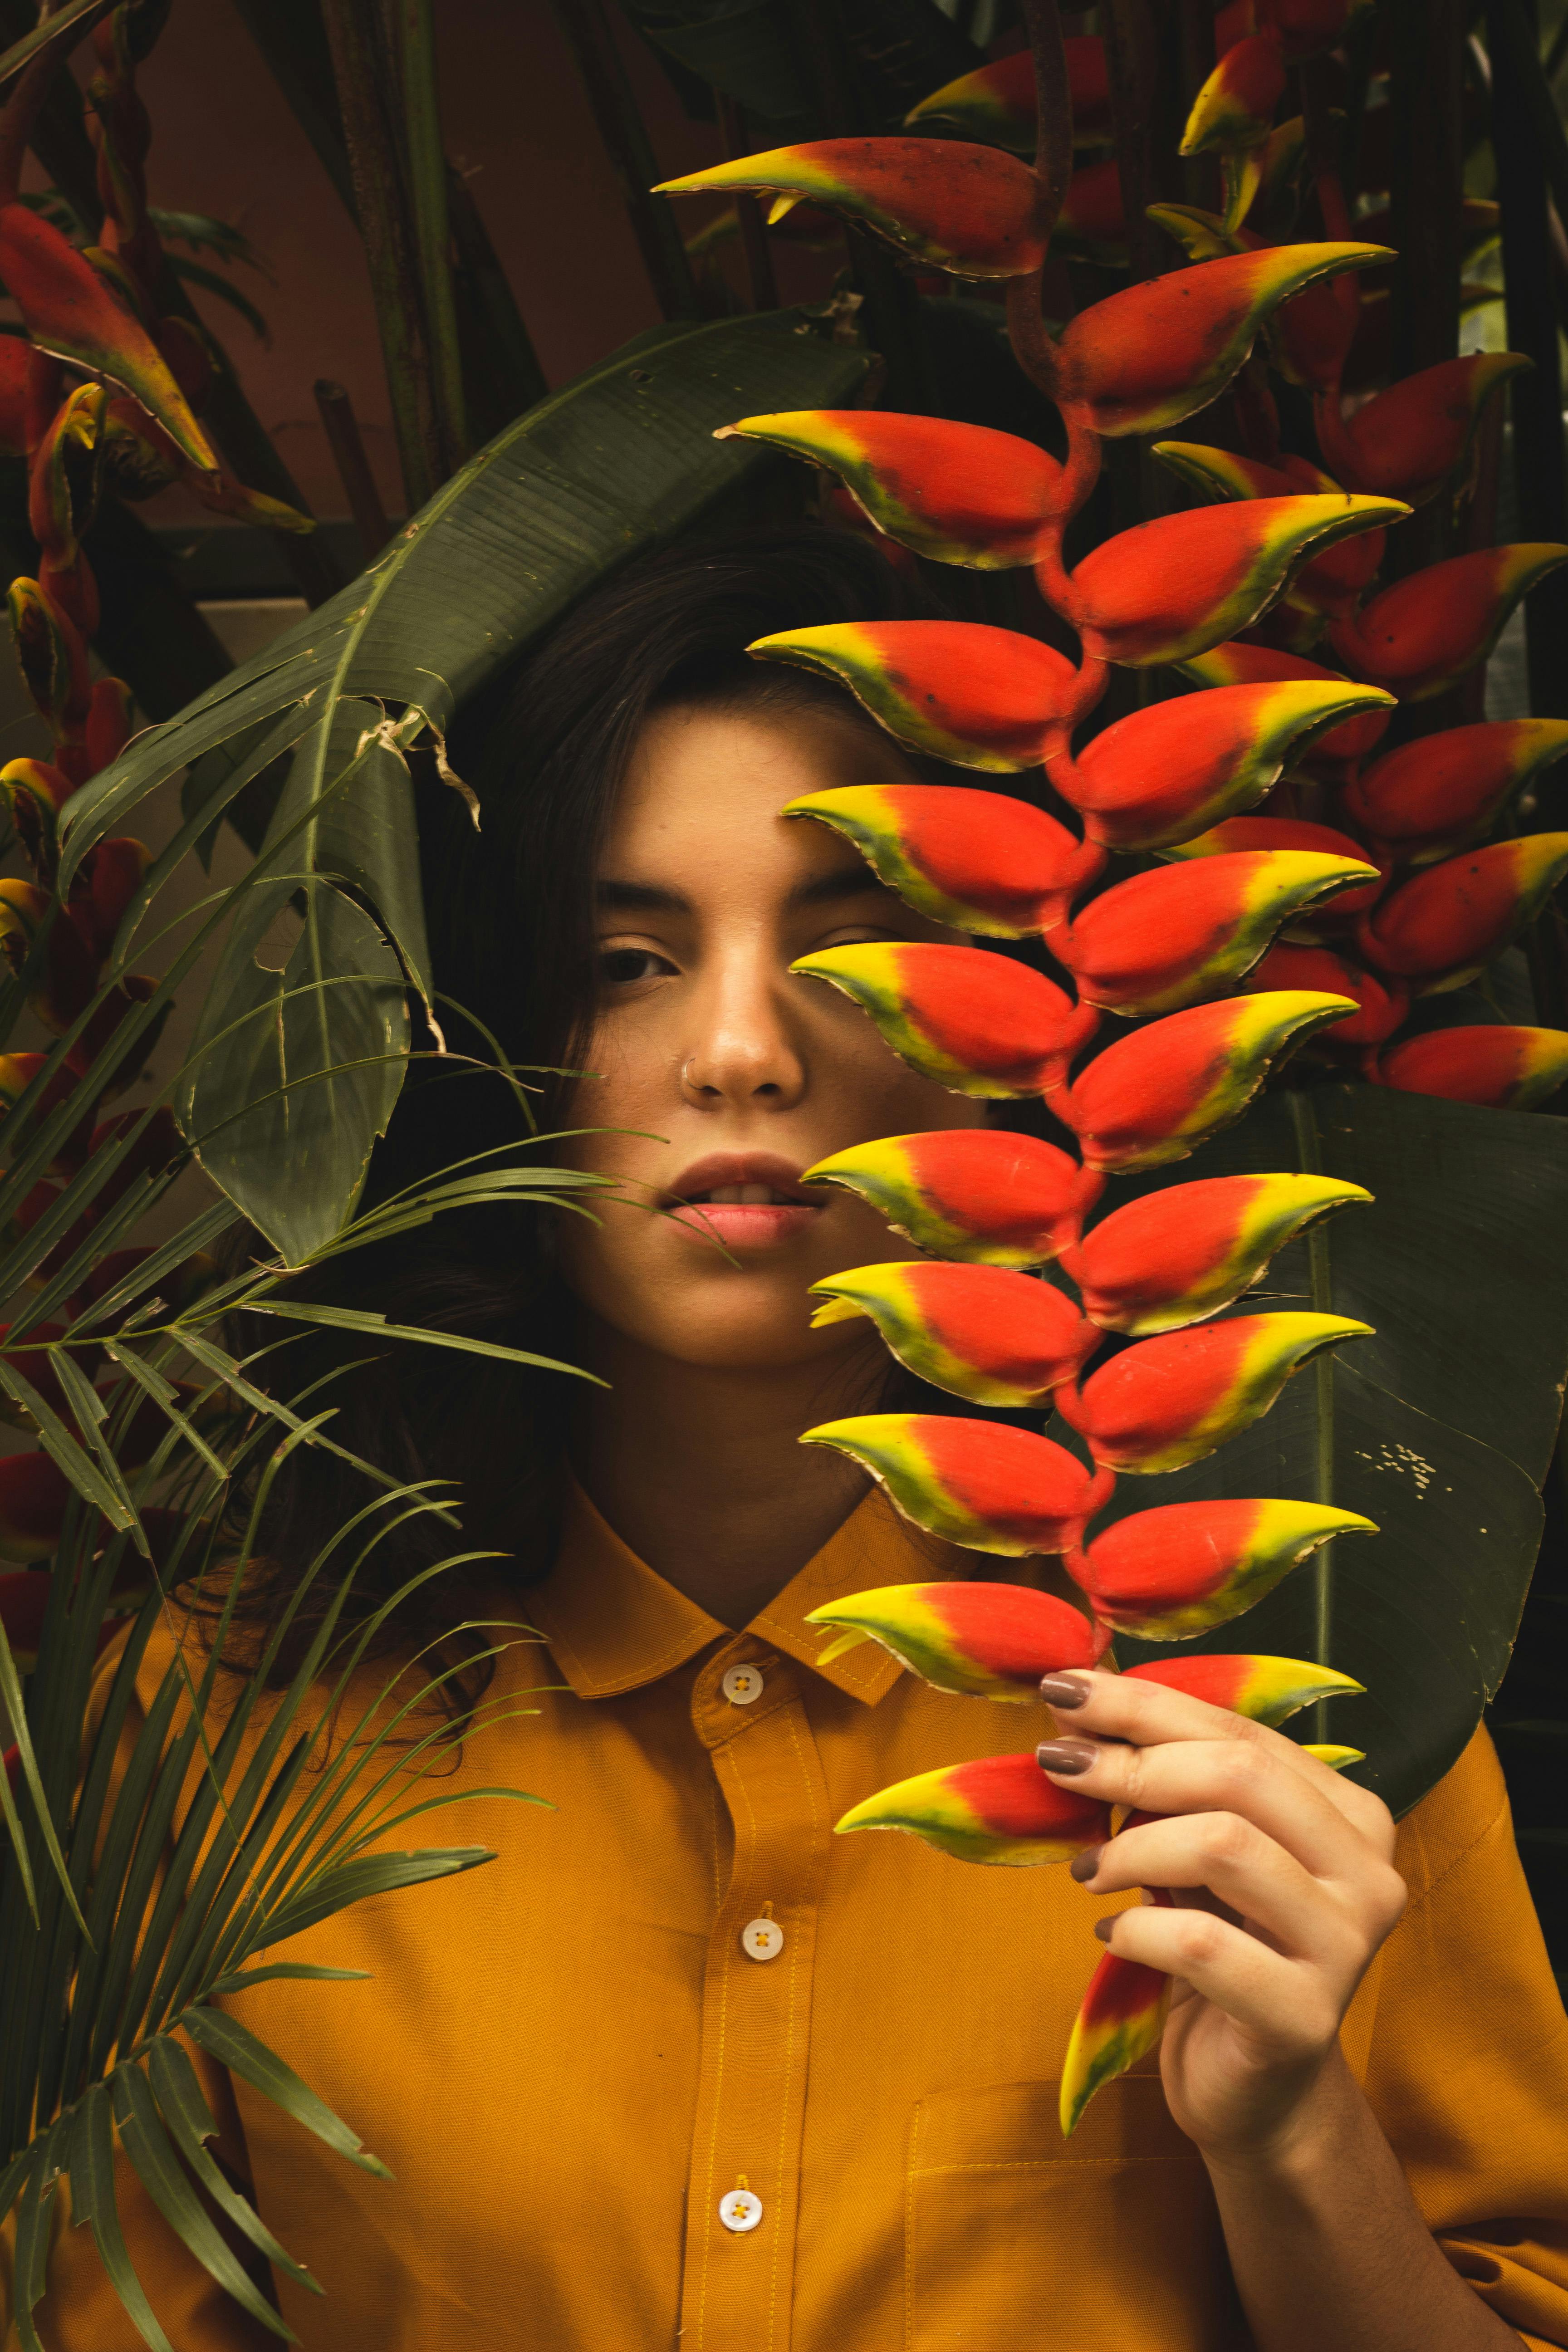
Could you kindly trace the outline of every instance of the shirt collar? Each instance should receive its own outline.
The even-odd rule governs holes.
[[[574,1482],[570,1488],[557,1559],[547,1580],[528,1593],[524,1605],[531,1622],[545,1639],[570,1688],[584,1699],[622,1695],[670,1673],[712,1643],[736,1635],[651,1570],[621,1539]],[[948,1580],[965,1556],[907,1526],[879,1488],[874,1487],[817,1553],[743,1631],[756,1641],[790,1656],[843,1693],[875,1705],[904,1670],[879,1644],[868,1641],[825,1663],[820,1657],[829,1633],[804,1622],[808,1612],[850,1592],[895,1582]]]

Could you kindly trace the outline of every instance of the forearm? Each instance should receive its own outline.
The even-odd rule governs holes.
[[[1342,2059],[1336,2054],[1324,2069],[1286,2144],[1271,2156],[1208,2161],[1233,2272],[1259,2352],[1520,2352],[1521,2338],[1489,2309],[1448,2264],[1431,2238],[1392,2149]]]

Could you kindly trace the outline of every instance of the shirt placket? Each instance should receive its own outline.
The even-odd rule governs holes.
[[[806,2083],[815,1934],[831,1826],[822,1768],[803,1702],[798,1667],[743,1635],[723,1645],[699,1673],[692,1697],[693,1727],[709,1750],[733,1829],[733,1863],[710,1937],[705,1975],[700,2088],[689,2180],[681,2332],[682,2352],[784,2352],[790,2343],[796,2210]]]

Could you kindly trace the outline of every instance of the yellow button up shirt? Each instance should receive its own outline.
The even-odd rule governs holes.
[[[468,1739],[447,1790],[515,1783],[549,1798],[551,1813],[479,1793],[434,1822],[442,1843],[485,1843],[499,1859],[462,1877],[368,1900],[290,1941],[288,1958],[371,1971],[369,1984],[267,1983],[226,2003],[331,2104],[395,2175],[390,2182],[358,2172],[247,2086],[200,2061],[230,2162],[279,2241],[322,2283],[321,2300],[279,2279],[279,2308],[311,2352],[1212,2352],[1246,2344],[1204,2165],[1166,2113],[1154,2057],[1100,2094],[1070,2143],[1059,2137],[1057,2078],[1104,1906],[1058,1869],[974,1869],[889,1832],[835,1839],[832,1825],[859,1798],[934,1765],[1030,1746],[1047,1730],[1046,1710],[937,1695],[869,1643],[825,1663],[805,1612],[830,1597],[969,1564],[910,1533],[875,1493],[744,1632],[727,1631],[640,1562],[581,1496],[573,1504],[557,1567],[519,1610],[543,1638],[503,1656],[494,1693],[539,1711]],[[1496,1758],[1484,1734],[1400,1830],[1398,1859],[1412,1901],[1353,2004],[1344,2045],[1448,2260],[1530,2345],[1568,2346],[1568,2031],[1521,1876]],[[255,2352],[273,2340],[209,2284],[127,2175],[121,2201],[132,2251],[177,2352]],[[136,2344],[62,2192],[42,2334],[51,2352],[129,2352]]]

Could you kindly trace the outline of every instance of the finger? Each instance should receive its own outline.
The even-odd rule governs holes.
[[[1307,1872],[1283,1847],[1237,1814],[1219,1812],[1170,1818],[1125,1832],[1073,1864],[1074,1874],[1097,1895],[1140,1886],[1205,1890],[1288,1954],[1341,1969],[1356,1968],[1365,1958],[1365,1938],[1359,1919],[1340,1902],[1337,1883],[1326,1884]]]
[[[1328,1796],[1262,1743],[1210,1738],[1180,1738],[1148,1747],[1079,1738],[1074,1736],[1042,1744],[1037,1753],[1042,1768],[1055,1780],[1084,1794],[1157,1815],[1233,1811],[1276,1841],[1315,1877],[1353,1879],[1371,1870],[1389,1868],[1376,1850]]]
[[[1097,1928],[1110,1950],[1124,1958],[1154,1968],[1178,1978],[1274,2052],[1308,2056],[1329,2045],[1340,2026],[1342,2006],[1331,1983],[1317,1970],[1285,1957],[1240,1928],[1206,1911],[1148,1906],[1121,1912]]]
[[[1377,1845],[1392,1853],[1393,1824],[1385,1805],[1373,1793],[1344,1779],[1279,1731],[1166,1685],[1100,1671],[1074,1669],[1047,1677],[1041,1691],[1053,1712],[1064,1717],[1064,1729],[1148,1745],[1168,1740],[1226,1738],[1270,1750],[1315,1789]]]

